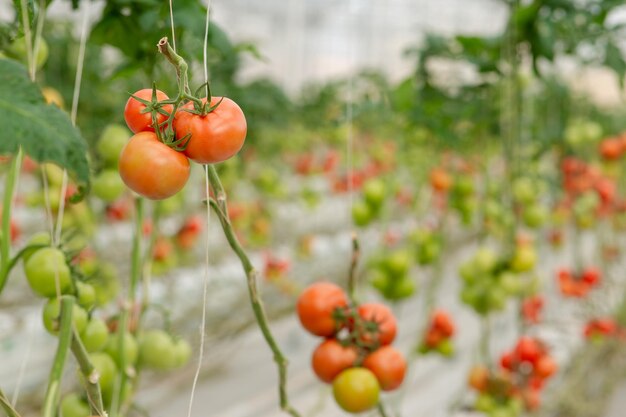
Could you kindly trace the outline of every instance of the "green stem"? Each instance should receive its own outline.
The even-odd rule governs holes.
[[[218,216],[220,222],[230,246],[240,260],[246,276],[250,302],[258,325],[266,341],[274,356],[274,361],[276,362],[279,376],[279,394],[280,406],[282,410],[295,417],[299,417],[301,415],[290,405],[286,388],[287,382],[287,370],[288,362],[277,343],[270,329],[264,306],[258,292],[257,286],[258,272],[253,266],[250,260],[241,245],[234,231],[228,215],[226,199],[226,195],[214,166],[208,165],[207,170],[211,187],[215,190],[216,199],[210,199],[209,203]]]
[[[352,256],[349,270],[348,279],[348,294],[352,302],[356,305],[356,294],[357,278],[356,273],[359,259],[360,255],[360,246],[357,238],[356,231],[352,235]]]
[[[13,156],[8,174],[5,183],[2,212],[0,246],[0,293],[1,293],[7,281],[11,266],[10,251],[11,240],[10,231],[10,227],[12,207],[15,188],[19,174],[22,157],[22,151],[20,147],[17,153]]]
[[[139,197],[135,199],[135,226],[131,257],[131,271],[129,291],[128,295],[121,312],[116,333],[119,364],[119,370],[111,403],[110,417],[117,417],[120,413],[122,405],[122,396],[125,390],[129,378],[135,376],[135,371],[130,364],[126,364],[125,345],[125,337],[127,330],[129,317],[129,313],[134,314],[136,302],[136,291],[141,277],[143,257],[141,251],[141,242],[143,234],[143,225],[144,209],[143,198]]]
[[[377,409],[381,417],[387,417],[387,414],[382,402],[379,402],[377,405]]]
[[[21,417],[17,411],[16,411],[11,403],[5,395],[3,391],[0,388],[0,406],[4,411],[6,413],[7,417]]]
[[[58,337],[59,341],[56,353],[50,375],[48,379],[48,386],[43,404],[42,417],[55,417],[59,400],[61,380],[72,338],[72,314],[75,301],[74,297],[68,296],[62,296],[60,302],[60,328]]]
[[[79,366],[80,371],[84,378],[86,387],[87,396],[92,415],[104,416],[105,414],[99,381],[99,376],[90,360],[88,353],[75,329],[73,331],[73,335],[71,345],[72,352]]]

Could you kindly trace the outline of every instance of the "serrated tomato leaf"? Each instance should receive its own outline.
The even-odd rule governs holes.
[[[0,143],[0,155],[15,154],[20,146],[28,156],[39,162],[52,162],[66,169],[79,186],[79,198],[89,189],[90,182],[86,143],[78,129],[73,126],[67,114],[56,106],[46,104],[39,87],[28,78],[26,68],[17,62],[6,59],[0,59],[0,128],[2,132]]]

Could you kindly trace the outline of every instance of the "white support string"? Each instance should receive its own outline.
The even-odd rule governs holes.
[[[197,364],[190,394],[187,417],[191,417],[193,407],[193,403],[203,361],[206,336],[205,334],[206,322],[208,288],[210,279],[210,259],[209,255],[210,241],[210,228],[211,214],[210,197],[210,184],[209,179],[208,166],[204,165],[206,203],[206,229],[205,252],[205,265],[203,285],[202,311],[200,327],[200,343]],[[209,79],[208,70],[208,61],[207,57],[208,53],[208,36],[210,25],[210,16],[212,1],[208,0],[205,23],[205,31],[203,47],[203,60],[204,78],[207,94],[207,100],[209,100],[208,93],[208,83]]]

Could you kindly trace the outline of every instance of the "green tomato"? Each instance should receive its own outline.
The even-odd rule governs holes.
[[[493,271],[497,264],[498,260],[497,255],[491,250],[487,248],[480,248],[475,254],[472,261],[476,270],[482,273],[489,273]]]
[[[79,395],[75,393],[72,393],[65,396],[61,402],[61,417],[86,417],[91,416],[91,411],[89,405],[84,401],[83,401]]]
[[[535,266],[537,261],[537,255],[535,250],[531,245],[526,245],[517,248],[510,263],[510,269],[514,272],[520,273],[525,272],[532,270]]]
[[[60,324],[59,320],[61,304],[59,298],[51,298],[46,303],[43,310],[42,315],[44,326],[48,332],[54,335],[58,334]],[[86,311],[76,304],[74,304],[72,311],[72,323],[77,332],[81,332],[85,329],[88,319]]]
[[[431,240],[424,243],[418,248],[418,262],[422,265],[427,265],[433,263],[439,256],[441,251],[441,247],[440,243],[435,240]]]
[[[47,232],[39,232],[31,236],[31,237],[26,244],[26,247],[33,245],[37,245],[50,246],[51,242],[50,234]],[[43,248],[42,246],[37,248],[31,248],[23,251],[22,258],[24,265],[30,258],[34,253]]]
[[[39,295],[46,297],[52,297],[57,295],[57,280],[61,294],[68,293],[71,289],[71,285],[70,270],[66,262],[64,253],[56,248],[49,247],[40,249],[31,255],[28,260],[24,265],[24,271],[27,279],[33,291]]]
[[[480,394],[476,399],[474,406],[477,411],[488,413],[495,409],[496,405],[496,401],[491,395],[485,394]]]
[[[92,185],[92,189],[95,196],[106,202],[112,202],[118,199],[123,194],[126,189],[126,187],[119,174],[116,170],[108,169],[99,173],[93,180]]]
[[[520,295],[524,290],[525,285],[520,276],[514,273],[510,272],[502,272],[498,278],[499,285],[504,291],[507,295],[514,296]]]
[[[540,227],[544,225],[548,219],[548,210],[544,207],[538,204],[532,204],[526,208],[523,213],[523,220],[526,226],[535,229]]]
[[[114,265],[107,263],[98,263],[96,267],[97,272],[94,279],[89,282],[96,290],[96,304],[99,306],[104,306],[116,297],[120,290],[120,283],[117,271]]]
[[[380,387],[375,375],[369,369],[358,367],[353,367],[343,371],[337,376],[333,382],[333,395],[338,405],[344,410],[351,413],[360,413],[372,409],[378,404],[380,391]]]
[[[477,270],[476,266],[473,260],[463,263],[459,268],[459,275],[466,283],[470,284],[476,281],[477,276],[481,275]]]
[[[113,390],[118,369],[113,359],[107,353],[101,352],[90,353],[90,361],[99,375],[99,383],[104,397],[110,397]]]
[[[58,197],[60,195],[60,189],[62,185],[64,176],[64,172],[62,168],[55,164],[51,163],[43,163],[40,165],[47,177],[48,183],[50,186],[54,186],[59,192],[55,192],[54,195]],[[52,191],[50,191],[50,196],[53,197]]]
[[[369,179],[363,186],[363,195],[365,202],[373,208],[377,209],[381,207],[385,199],[386,195],[386,186],[384,182],[380,179]]]
[[[411,265],[412,258],[410,252],[406,250],[397,250],[388,255],[383,261],[383,266],[389,273],[391,277],[403,277],[408,271]]]
[[[390,300],[395,301],[407,298],[411,296],[415,293],[416,288],[416,284],[414,280],[407,276],[405,276],[399,279],[396,279],[390,283],[390,284],[383,293],[384,297]]]
[[[352,210],[352,217],[355,225],[362,227],[367,225],[373,220],[374,214],[368,204],[361,200],[357,200],[353,205]]]
[[[21,37],[14,40],[12,44],[5,50],[10,56],[19,60],[25,64],[27,64],[27,43],[25,37]],[[47,43],[43,38],[38,38],[39,46],[35,59],[36,69],[41,69],[47,60],[49,52],[49,49]],[[33,47],[34,49],[34,42]]]
[[[486,294],[486,298],[488,310],[494,310],[498,311],[503,310],[506,305],[507,297],[505,290],[498,286],[494,285],[487,290]]]
[[[89,310],[95,306],[96,300],[96,292],[95,288],[91,285],[87,283],[80,281],[76,281],[77,296],[77,300],[79,305],[85,309]]]
[[[451,340],[449,339],[443,339],[436,347],[437,352],[446,357],[452,357],[454,354],[454,346]]]
[[[187,364],[191,356],[192,352],[191,345],[187,341],[182,339],[179,339],[174,342],[174,348],[177,366],[178,368]]]
[[[174,343],[170,335],[164,331],[159,329],[154,329],[147,331],[140,335],[139,340],[139,363],[143,366],[158,370],[169,370],[177,367],[178,360]]]
[[[458,176],[454,182],[453,188],[453,192],[458,195],[462,197],[467,197],[473,195],[475,190],[474,184],[473,180],[469,177],[465,176]]]
[[[534,203],[536,200],[538,191],[534,181],[528,177],[519,177],[514,180],[512,187],[512,192],[514,200],[518,203],[526,205]]]
[[[107,344],[109,337],[109,330],[104,320],[98,318],[92,317],[87,324],[84,330],[80,334],[81,339],[87,351],[91,353],[102,350]]]
[[[117,167],[117,163],[122,150],[132,135],[127,128],[118,124],[109,124],[103,131],[97,143],[97,151],[107,166],[113,167]]]
[[[135,337],[130,333],[125,331],[124,338],[124,350],[123,357],[126,366],[131,366],[135,364],[138,358],[139,352],[139,347]],[[115,333],[110,335],[109,339],[105,348],[105,352],[109,354],[114,360],[117,365],[121,367],[121,361],[122,357],[119,350],[119,333]]]
[[[370,276],[369,278],[370,284],[376,289],[381,292],[384,292],[389,286],[391,280],[386,272],[378,268],[375,268],[368,272]]]

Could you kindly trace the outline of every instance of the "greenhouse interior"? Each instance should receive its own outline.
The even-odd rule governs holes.
[[[617,0],[1,0],[0,13],[0,417],[345,417],[625,417],[626,409],[626,2]]]

